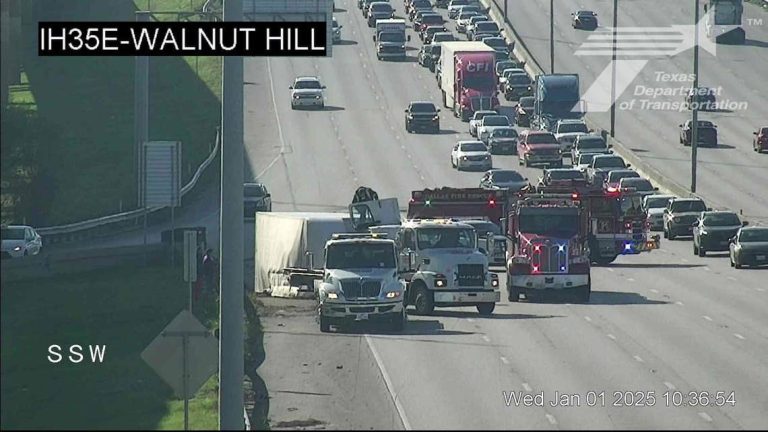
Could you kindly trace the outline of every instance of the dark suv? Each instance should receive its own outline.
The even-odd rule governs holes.
[[[428,129],[437,134],[440,130],[439,115],[440,110],[431,102],[415,101],[410,103],[408,107],[405,111],[405,129],[409,133],[419,129]]]
[[[738,231],[742,226],[746,226],[746,222],[741,221],[736,213],[728,211],[707,211],[701,213],[698,220],[693,225],[693,253],[701,257],[705,256],[707,252],[724,251],[729,251],[729,241]]]
[[[705,202],[698,198],[672,198],[668,203],[663,215],[663,225],[664,237],[673,240],[678,236],[689,236],[693,234],[693,225],[702,213],[708,211]]]

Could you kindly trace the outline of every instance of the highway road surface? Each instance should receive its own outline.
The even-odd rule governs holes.
[[[746,107],[722,112],[700,112],[699,120],[712,120],[717,126],[719,138],[718,148],[699,148],[699,156],[697,192],[708,198],[712,206],[743,209],[744,214],[768,217],[768,194],[765,189],[768,178],[768,154],[756,154],[752,149],[753,131],[768,124],[768,87],[764,74],[768,67],[768,20],[759,7],[744,2],[744,25],[747,40],[745,46],[717,45],[715,54],[700,48],[700,85],[718,89],[717,100],[733,102],[735,106],[746,103]],[[626,147],[634,149],[639,156],[682,185],[689,186],[691,177],[691,149],[679,143],[679,124],[690,118],[690,111],[651,109],[648,102],[681,102],[683,96],[634,96],[645,88],[671,90],[683,86],[692,87],[692,80],[673,81],[674,77],[692,74],[693,49],[689,49],[674,56],[661,55],[652,57],[618,100],[616,119],[616,136]],[[571,13],[577,10],[592,10],[597,13],[600,27],[612,26],[612,2],[601,0],[557,0],[555,6],[555,73],[579,73],[582,92],[586,92],[611,61],[611,57],[575,55],[577,51],[593,32],[573,29],[571,25]],[[506,0],[509,18],[516,31],[545,71],[549,71],[549,0]],[[619,1],[618,27],[666,27],[691,24],[694,16],[693,3],[688,1],[643,0],[645,1]],[[610,116],[608,112],[589,114],[603,129],[610,130]],[[629,104],[634,99],[634,106],[628,110],[621,110],[622,102]],[[494,0],[503,8],[503,0]]]
[[[724,256],[695,257],[689,240],[663,241],[661,250],[639,256],[621,257],[611,266],[593,268],[593,292],[590,304],[508,303],[505,291],[493,317],[481,318],[473,308],[438,309],[432,317],[411,316],[407,331],[401,335],[369,330],[338,334],[320,334],[310,301],[263,299],[271,313],[264,316],[266,358],[258,370],[269,391],[270,423],[276,429],[299,425],[322,428],[505,429],[609,428],[766,429],[768,398],[768,289],[764,282],[766,270],[733,270]],[[410,100],[430,100],[439,105],[439,93],[432,74],[414,61],[420,42],[412,30],[408,62],[377,62],[369,30],[353,0],[343,0],[336,4],[343,40],[330,59],[246,59],[245,80],[247,176],[265,182],[272,193],[275,211],[344,210],[358,185],[371,186],[382,197],[396,196],[404,206],[412,189],[441,186],[475,187],[481,174],[452,170],[449,161],[450,149],[458,138],[468,138],[467,126],[442,110],[440,135],[409,134],[404,131],[403,110]],[[734,148],[710,149],[712,163],[702,169],[702,191],[755,212],[766,211],[766,196],[756,195],[760,167],[768,165],[749,152],[748,143],[733,143]],[[291,111],[288,87],[297,75],[318,75],[327,87],[325,111]],[[647,139],[627,145],[649,149],[644,155],[658,157],[661,170],[678,169],[674,159],[685,159],[674,139],[674,128],[669,143]],[[519,168],[515,156],[495,156],[494,166],[518,169],[534,182],[541,170]],[[740,136],[736,114],[730,122],[718,120],[725,137],[735,141]],[[549,406],[556,393],[579,396],[579,406]],[[542,394],[544,406],[515,406],[514,397]],[[734,405],[713,406],[718,391],[727,399],[733,392]],[[630,113],[644,119],[631,126],[639,134],[650,114]],[[690,392],[708,392],[709,402],[689,398]],[[629,113],[621,113],[621,126],[630,136]],[[727,90],[754,99],[747,88]],[[642,9],[643,13],[662,16],[664,9],[655,10]],[[396,0],[392,2],[401,17],[404,5]],[[723,173],[715,183],[712,168]]]

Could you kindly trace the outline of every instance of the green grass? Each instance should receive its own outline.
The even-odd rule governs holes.
[[[181,276],[181,270],[164,267],[136,268],[125,267],[34,281],[5,283],[0,294],[2,303],[1,372],[2,387],[1,428],[84,429],[179,429],[183,427],[183,402],[175,399],[171,390],[140,358],[140,353],[186,304],[188,289]],[[47,361],[48,346],[52,344],[66,345],[106,344],[106,354],[103,364],[52,364]],[[195,429],[217,428],[217,378],[213,376],[190,403],[190,426]],[[203,323],[215,323],[216,304],[210,304],[204,310],[196,312]]]
[[[136,180],[134,169],[134,57],[38,57],[36,48],[38,20],[85,21],[132,21],[138,7],[144,8],[147,0],[134,2],[120,0],[30,0],[22,2],[23,26],[22,60],[28,84],[10,90],[10,109],[29,113],[26,128],[40,131],[35,152],[17,164],[31,167],[35,177],[29,180],[32,186],[15,188],[14,169],[3,166],[3,195],[13,195],[12,199],[3,199],[2,218],[4,222],[19,222],[25,217],[30,224],[41,226],[62,224],[109,214],[136,206]],[[182,172],[185,181],[191,177],[196,167],[209,153],[220,117],[220,81],[221,61],[220,57],[155,57],[150,59],[150,140],[178,140],[183,142]],[[200,8],[204,0],[153,0],[153,11],[180,11]],[[2,130],[3,151],[28,146],[20,137]],[[48,195],[38,200],[38,190],[46,190]],[[165,15],[158,18],[170,20],[177,17]]]

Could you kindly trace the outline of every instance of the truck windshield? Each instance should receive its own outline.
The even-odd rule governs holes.
[[[384,32],[379,34],[379,42],[385,42],[398,43],[405,42],[405,37],[404,33],[400,32]]]
[[[557,144],[558,142],[554,136],[554,135],[547,133],[541,133],[539,134],[529,134],[526,140],[527,144]]]
[[[527,234],[534,234],[558,238],[571,238],[579,233],[579,221],[578,210],[574,209],[551,209],[550,213],[534,212],[525,212],[526,209],[521,209],[519,220],[519,232]]]
[[[328,246],[325,268],[336,269],[380,268],[392,268],[396,267],[394,249],[391,244],[351,243],[336,243]]]
[[[471,221],[467,222],[464,222],[474,227],[478,235],[478,237],[485,238],[487,232],[491,232],[495,235],[500,235],[501,233],[499,226],[494,223],[485,221]]]
[[[392,6],[387,3],[375,3],[371,4],[371,12],[380,13],[391,13],[392,11]]]
[[[467,75],[464,79],[463,83],[466,88],[477,90],[484,90],[495,89],[496,85],[494,77],[486,75]]]
[[[417,230],[417,238],[418,248],[422,250],[427,249],[458,248],[475,248],[475,239],[474,230],[470,229],[448,228],[422,228]]]
[[[741,24],[741,10],[742,6],[738,5],[739,1],[733,0],[731,1],[717,2],[712,5],[714,9],[714,25],[728,25]]]
[[[622,216],[638,216],[644,213],[644,211],[642,208],[642,196],[638,195],[631,195],[629,196],[623,196],[620,201],[620,205]]]

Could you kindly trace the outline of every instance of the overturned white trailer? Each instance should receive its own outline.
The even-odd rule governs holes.
[[[324,265],[324,252],[327,241],[336,233],[366,232],[370,226],[400,223],[400,212],[396,198],[379,199],[374,190],[361,186],[356,192],[348,213],[296,212],[276,212],[256,213],[255,226],[255,292],[260,293],[269,293],[273,296],[282,297],[313,296],[314,292],[314,280],[322,277]]]

